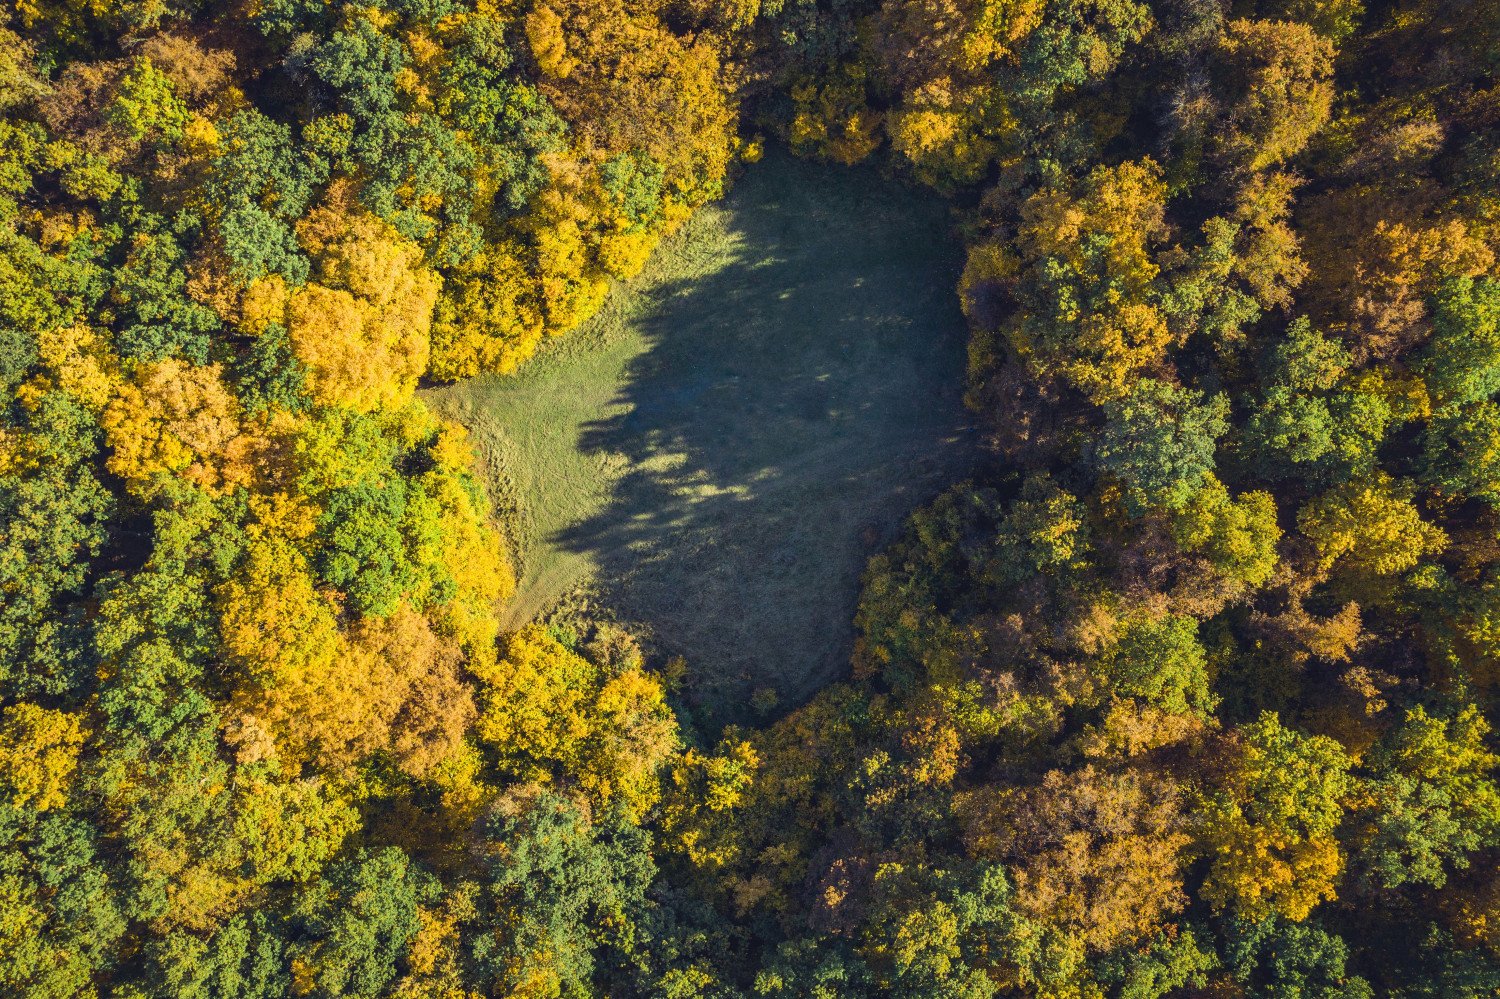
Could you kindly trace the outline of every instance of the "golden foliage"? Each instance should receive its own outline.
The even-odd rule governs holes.
[[[460,674],[461,654],[453,643],[438,636],[424,617],[405,606],[389,617],[361,619],[331,649],[322,649],[316,658],[297,655],[289,671],[276,676],[273,683],[244,685],[234,698],[238,708],[274,736],[278,757],[287,762],[315,761],[325,767],[338,768],[358,761],[381,749],[391,752],[404,770],[420,776],[456,750],[475,715],[472,695]]]
[[[126,480],[129,490],[148,500],[160,491],[165,477],[176,477],[214,494],[253,483],[257,480],[257,461],[268,444],[257,427],[246,419],[233,392],[223,383],[219,364],[196,366],[172,357],[156,362],[135,365],[130,376],[107,405],[101,419],[111,453],[107,463],[112,472]]]
[[[495,754],[502,772],[516,780],[545,785],[573,775],[592,803],[602,807],[616,802],[637,819],[660,797],[659,770],[677,748],[677,732],[659,679],[632,664],[607,679],[593,663],[560,643],[543,628],[532,625],[505,638],[498,664],[476,669],[483,684],[482,710],[475,731]]]
[[[0,711],[0,788],[14,807],[46,811],[64,806],[87,734],[77,715],[51,710],[29,702],[19,702]]]
[[[1449,540],[1441,528],[1425,522],[1412,502],[1414,490],[1408,483],[1399,482],[1380,470],[1373,475],[1338,486],[1305,506],[1298,514],[1298,526],[1316,545],[1325,567],[1343,561],[1357,571],[1382,576],[1400,573],[1417,565],[1424,557],[1444,550]]]
[[[308,389],[318,401],[366,412],[379,407],[397,408],[409,399],[427,366],[432,318],[442,280],[423,266],[421,248],[401,238],[391,227],[369,215],[347,213],[332,206],[317,209],[299,227],[299,236],[316,263],[315,280],[291,293],[286,306],[287,326],[294,352],[308,366]]]
[[[1036,787],[1021,790],[987,787],[955,796],[954,809],[970,851],[982,857],[1004,860],[1013,866],[1018,905],[1030,918],[1069,930],[1097,952],[1142,938],[1186,903],[1181,870],[1191,838],[1186,832],[1178,789],[1165,778],[1143,771],[1108,772],[1090,765],[1072,774],[1051,770]]]

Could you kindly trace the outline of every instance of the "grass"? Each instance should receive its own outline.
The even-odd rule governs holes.
[[[541,615],[570,594],[586,593],[644,632],[655,652],[685,655],[691,669],[691,697],[711,713],[735,715],[753,690],[773,689],[783,704],[799,702],[846,669],[860,572],[871,551],[887,541],[905,514],[969,469],[973,448],[961,403],[964,334],[954,290],[961,261],[941,202],[862,170],[812,165],[774,153],[748,171],[723,203],[705,209],[659,249],[641,277],[615,290],[603,311],[581,329],[553,342],[514,377],[486,376],[425,394],[431,404],[470,427],[521,570],[519,592],[504,614],[511,628]]]

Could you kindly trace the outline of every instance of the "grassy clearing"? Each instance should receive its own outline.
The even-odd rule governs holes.
[[[499,505],[509,516],[522,581],[506,622],[514,627],[545,612],[568,593],[587,590],[647,633],[657,651],[686,656],[692,668],[693,697],[715,714],[733,714],[753,688],[774,688],[784,705],[800,700],[844,670],[852,637],[850,621],[863,563],[908,511],[967,470],[973,453],[960,400],[964,337],[953,291],[960,263],[941,202],[881,180],[874,172],[816,166],[774,154],[748,172],[725,202],[700,212],[587,326],[552,343],[516,376],[480,378],[426,394],[436,408],[470,427]]]

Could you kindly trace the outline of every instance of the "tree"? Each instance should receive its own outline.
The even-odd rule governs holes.
[[[58,697],[87,686],[82,677],[89,671],[81,625],[64,607],[85,592],[92,562],[104,549],[116,499],[99,480],[96,462],[101,436],[93,414],[66,391],[47,391],[31,397],[25,423],[8,431],[0,452],[0,632],[0,684],[11,696],[32,697],[42,694]],[[86,395],[97,404],[98,378],[89,377]]]
[[[246,285],[274,273],[295,285],[305,282],[309,265],[297,242],[291,223],[302,216],[313,197],[314,186],[325,172],[316,161],[298,154],[290,129],[249,107],[237,111],[218,125],[219,138],[217,153],[203,187],[202,212],[213,223],[234,278]]]
[[[1304,736],[1282,725],[1275,713],[1266,712],[1255,722],[1239,730],[1236,756],[1218,789],[1205,802],[1201,840],[1211,850],[1212,865],[1201,894],[1219,910],[1228,909],[1253,922],[1277,914],[1293,921],[1303,920],[1320,901],[1334,897],[1334,884],[1345,862],[1333,833],[1345,814],[1346,800],[1355,787],[1349,773],[1352,762],[1337,743],[1324,736]]]
[[[0,801],[0,985],[9,994],[28,999],[62,999],[88,993],[96,976],[108,975],[116,958],[114,950],[127,929],[118,898],[119,886],[112,881],[98,849],[98,832],[86,823],[56,811],[42,814]]]
[[[1417,356],[1417,365],[1427,381],[1428,390],[1439,408],[1486,400],[1500,390],[1500,282],[1488,279],[1473,280],[1464,275],[1445,281],[1434,297],[1432,313],[1432,338]]]
[[[1252,990],[1252,994],[1270,999],[1303,999],[1308,996],[1323,999],[1372,999],[1375,993],[1364,979],[1347,972],[1349,948],[1343,939],[1329,933],[1315,924],[1301,924],[1270,918],[1254,922],[1234,920],[1230,925],[1224,959],[1237,980]]]
[[[1202,988],[1207,982],[1207,973],[1220,967],[1219,958],[1202,929],[1190,925],[1169,927],[1160,931],[1143,946],[1123,946],[1109,953],[1096,965],[1095,978],[1103,985],[1116,988],[1119,999],[1159,999],[1187,986]]]
[[[476,12],[463,18],[448,49],[449,57],[443,68],[437,108],[458,130],[471,137],[481,158],[494,174],[497,206],[503,213],[520,212],[548,180],[544,157],[564,151],[567,126],[546,97],[531,84],[507,76],[514,56],[504,36],[506,23],[498,17]],[[548,7],[538,5],[527,17],[528,39],[534,21],[539,29],[550,28],[555,45],[561,45],[560,22]],[[533,52],[547,52],[545,44],[540,50],[533,40]],[[556,23],[541,24],[550,13]]]
[[[1449,406],[1435,414],[1426,427],[1421,474],[1423,480],[1448,496],[1477,498],[1494,505],[1500,504],[1500,405],[1490,400],[1481,400],[1473,403]]]
[[[1202,392],[1147,378],[1137,383],[1126,396],[1105,406],[1106,423],[1095,450],[1095,461],[1100,470],[1117,478],[1125,486],[1127,506],[1136,517],[1154,509],[1181,510],[1201,491],[1213,470],[1216,441],[1227,431],[1228,401],[1220,395],[1206,401]]]
[[[1210,690],[1207,657],[1198,639],[1198,621],[1186,615],[1168,615],[1158,618],[1141,615],[1125,622],[1115,644],[1100,666],[1117,695],[1132,698],[1174,714],[1195,713],[1207,716],[1217,702]]]
[[[244,686],[235,702],[248,720],[268,728],[282,757],[290,763],[310,760],[333,770],[355,764],[380,750],[389,751],[403,770],[422,776],[457,748],[475,716],[473,695],[460,676],[461,655],[451,641],[436,635],[426,618],[403,605],[384,617],[364,618],[343,634],[302,638],[302,653],[281,655],[276,675],[262,673],[258,683]],[[323,648],[309,647],[321,639]]]
[[[110,301],[120,313],[120,330],[114,341],[124,357],[147,363],[171,357],[188,359],[197,366],[207,364],[213,339],[222,327],[218,315],[188,296],[184,253],[171,233],[144,227],[131,241],[125,260],[113,273]]]
[[[472,939],[472,956],[483,979],[496,988],[535,990],[543,994],[582,994],[591,987],[597,949],[611,947],[626,951],[654,872],[646,833],[607,814],[592,822],[576,801],[549,791],[523,788],[500,800],[486,824],[484,856],[486,876],[482,889],[484,929]]]
[[[1259,171],[1274,166],[1297,154],[1329,119],[1333,97],[1333,45],[1305,24],[1286,21],[1252,21],[1240,19],[1228,23],[1219,47],[1224,105],[1228,115],[1214,136],[1218,154],[1234,170]]]
[[[143,992],[154,999],[276,999],[289,993],[293,986],[284,938],[275,923],[263,913],[235,916],[205,940],[188,933],[174,933],[155,941],[148,947],[148,968]]]
[[[1254,589],[1266,583],[1275,571],[1278,561],[1277,544],[1282,535],[1277,519],[1277,505],[1271,493],[1259,491],[1231,497],[1226,487],[1212,474],[1205,477],[1204,485],[1182,509],[1173,515],[1171,525],[1174,537],[1183,550],[1201,554],[1218,573],[1241,586]]]
[[[1075,496],[1060,488],[1046,477],[1029,477],[1023,485],[1020,496],[1011,507],[995,538],[996,551],[992,564],[986,568],[1002,583],[1018,583],[1039,574],[1058,575],[1084,567],[1089,544],[1089,530],[1082,505]]]
[[[190,116],[187,107],[176,94],[171,81],[145,56],[137,58],[121,79],[110,113],[112,120],[122,129],[129,140],[138,142],[149,136],[171,142],[180,138]]]
[[[61,807],[67,803],[68,792],[86,735],[77,717],[68,713],[50,710],[28,702],[19,702],[0,711],[0,784],[9,794],[9,799],[14,808],[30,808],[40,812]]]
[[[1157,364],[1177,338],[1161,312],[1158,255],[1166,248],[1165,189],[1157,163],[1147,159],[1113,168],[1099,166],[1070,190],[1051,188],[1035,193],[1023,204],[1017,241],[1025,262],[1018,291],[1023,308],[1006,332],[1012,347],[1036,375],[1063,378],[1099,402],[1121,399],[1139,374]]]
[[[1416,566],[1424,557],[1440,552],[1449,542],[1443,530],[1424,521],[1411,501],[1415,491],[1410,484],[1393,479],[1381,470],[1369,477],[1355,480],[1327,492],[1302,508],[1298,514],[1298,528],[1314,541],[1325,566],[1342,561],[1357,571],[1385,576],[1402,572]]]
[[[1404,722],[1372,753],[1372,800],[1365,821],[1360,858],[1370,878],[1390,889],[1414,882],[1442,888],[1447,879],[1447,867],[1467,868],[1471,853],[1500,843],[1500,784],[1496,783],[1495,772],[1500,760],[1483,745],[1490,726],[1472,704],[1447,721],[1429,716],[1420,706],[1407,712]]]
[[[309,216],[300,229],[303,242],[315,260],[315,281],[292,293],[287,302],[286,324],[292,349],[307,369],[307,388],[317,402],[368,412],[378,406],[396,408],[409,400],[427,364],[432,315],[441,285],[440,277],[423,267],[421,249],[401,239],[393,229],[368,216],[345,216],[325,207]]]
[[[198,367],[170,358],[135,366],[130,380],[120,387],[100,418],[110,452],[108,469],[127,481],[129,489],[142,499],[154,499],[178,480],[215,493],[250,483],[264,440],[244,418],[237,400],[222,380],[219,364]]]
[[[1023,789],[987,787],[956,796],[954,807],[970,854],[1009,864],[1015,884],[1014,905],[1031,920],[1067,931],[1096,953],[1140,940],[1185,903],[1181,868],[1190,839],[1185,830],[1179,789],[1171,782],[1148,772],[1129,770],[1114,773],[1087,766],[1075,772],[1050,771],[1037,786]]]
[[[324,999],[345,996],[371,999],[382,994],[398,974],[398,966],[421,927],[419,905],[431,897],[434,886],[431,876],[417,867],[397,848],[387,847],[374,851],[360,850],[356,855],[330,869],[320,882],[310,887],[297,902],[293,917],[301,938],[292,946],[295,990]]]
[[[542,628],[533,624],[507,637],[498,664],[480,669],[483,708],[476,728],[480,737],[493,750],[502,772],[516,780],[548,785],[575,779],[598,808],[618,808],[634,821],[659,797],[657,772],[677,748],[676,728],[668,714],[660,681],[633,665],[612,677],[603,676],[598,666],[564,645]]]

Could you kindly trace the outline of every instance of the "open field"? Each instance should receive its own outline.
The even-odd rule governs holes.
[[[772,687],[785,705],[800,700],[845,669],[852,636],[850,622],[863,562],[908,511],[968,469],[973,449],[961,406],[964,330],[953,290],[961,262],[940,201],[881,180],[874,172],[811,165],[775,153],[749,170],[726,201],[703,211],[660,249],[641,277],[616,290],[600,315],[576,332],[553,342],[515,377],[485,377],[425,394],[436,408],[470,427],[500,508],[508,514],[522,581],[506,622],[512,627],[543,613],[569,591],[587,587],[625,620],[645,625],[655,649],[689,659],[696,698],[710,708],[729,706],[755,688]]]

